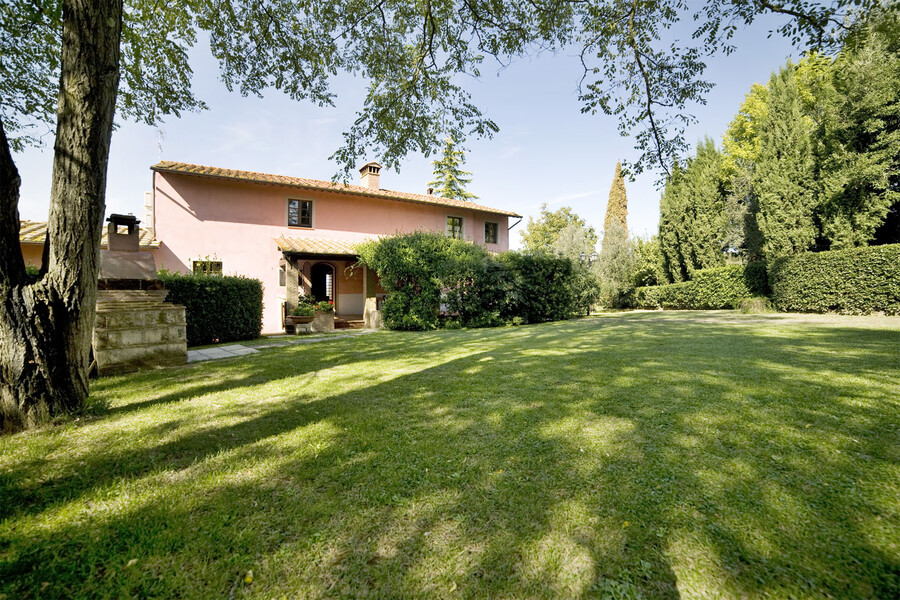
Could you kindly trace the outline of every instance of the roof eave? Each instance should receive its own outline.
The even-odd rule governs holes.
[[[327,188],[319,186],[271,181],[260,181],[252,178],[208,173],[199,173],[163,167],[155,165],[150,168],[156,172],[171,173],[181,175],[201,177],[231,181],[237,181],[259,185],[268,185],[284,187],[295,189],[301,189],[346,194],[355,196],[412,203],[429,206],[434,206],[452,209],[471,210],[477,212],[517,218],[522,218],[520,214],[500,210],[440,204],[426,200],[420,200],[412,198],[404,198],[351,189]],[[334,184],[338,185],[348,185],[346,184]]]

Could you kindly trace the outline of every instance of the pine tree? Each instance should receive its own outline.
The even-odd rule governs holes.
[[[475,195],[466,191],[465,187],[471,182],[471,173],[460,168],[465,161],[464,151],[456,146],[456,142],[449,137],[445,139],[443,157],[439,160],[432,161],[435,179],[427,185],[436,188],[438,195],[443,197],[464,200],[473,200],[479,198]]]

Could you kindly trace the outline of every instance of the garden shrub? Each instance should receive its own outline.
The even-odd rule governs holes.
[[[185,275],[161,271],[158,276],[168,291],[166,301],[184,305],[186,310],[186,334],[188,346],[192,346],[231,341],[248,340],[258,338],[262,329],[263,287],[259,280],[236,276],[223,276],[196,274]]]
[[[509,252],[493,257],[481,246],[435,233],[417,232],[366,242],[357,248],[362,262],[376,271],[387,294],[382,307],[382,315],[387,328],[406,330],[426,330],[441,327],[489,327],[511,322],[538,322],[571,317],[586,305],[589,280],[586,273],[579,273],[570,260],[549,255]]]
[[[696,271],[692,280],[686,282],[639,288],[634,291],[632,305],[639,308],[697,309],[722,309],[735,308],[741,299],[753,296],[764,295],[767,290],[764,263],[750,263],[746,265],[731,265]]]
[[[405,330],[422,330],[435,329],[441,325],[441,309],[454,316],[461,326],[475,326],[494,325],[499,320],[498,297],[501,293],[495,279],[500,275],[492,267],[489,253],[481,247],[461,240],[430,232],[417,232],[365,242],[358,249],[362,262],[375,270],[387,294],[381,310],[387,328]]]
[[[497,256],[497,261],[507,268],[507,296],[501,311],[501,316],[505,319],[519,317],[530,323],[571,318],[582,311],[588,294],[587,287],[592,284],[586,274],[580,273],[570,259],[541,253],[507,252]]]
[[[798,312],[838,312],[848,314],[863,314],[878,312],[895,315],[900,313],[900,244],[893,244],[814,253],[808,253],[777,259],[771,264],[770,277],[773,302],[778,310]]]

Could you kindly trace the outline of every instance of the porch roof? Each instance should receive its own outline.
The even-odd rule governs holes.
[[[311,238],[303,238],[281,236],[274,238],[279,249],[283,252],[298,254],[339,256],[357,257],[357,246],[362,242],[358,241],[334,240]]]

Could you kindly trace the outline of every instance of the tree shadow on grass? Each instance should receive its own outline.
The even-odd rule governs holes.
[[[263,406],[236,406],[243,419],[195,431],[196,423],[150,425],[163,440],[149,450],[129,450],[95,458],[85,469],[98,472],[90,485],[73,486],[59,480],[37,509],[21,505],[11,517],[22,521],[20,528],[0,529],[0,590],[15,597],[222,597],[240,574],[252,567],[256,581],[239,592],[266,597],[627,597],[676,598],[680,595],[889,597],[898,590],[894,503],[879,493],[896,491],[896,399],[885,396],[896,381],[897,334],[849,329],[816,330],[802,340],[708,324],[631,323],[602,319],[495,332],[458,332],[421,335],[419,350],[448,356],[385,380],[332,395],[295,393]],[[833,350],[847,346],[868,350],[834,358]],[[894,369],[880,380],[867,374]]]

